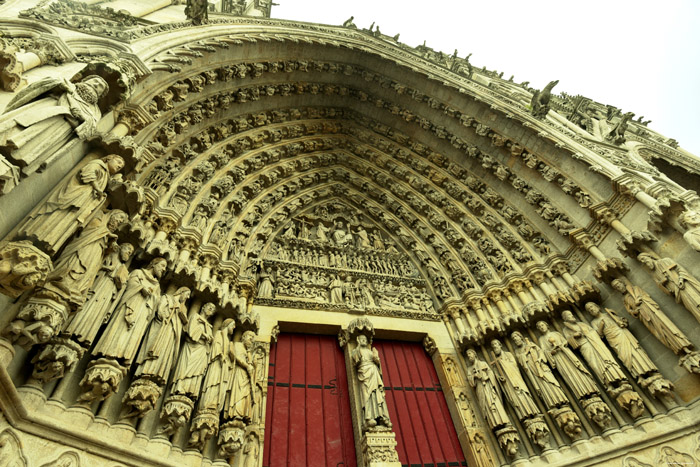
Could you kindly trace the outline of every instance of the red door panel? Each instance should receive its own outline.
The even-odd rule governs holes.
[[[419,343],[411,343],[375,340],[373,344],[377,349],[381,360],[388,408],[396,436],[399,459],[403,466],[416,467],[439,467],[466,466],[466,462],[432,361]]]
[[[292,466],[327,467],[356,467],[354,439],[347,387],[346,372],[343,353],[335,337],[293,334],[281,334],[271,349],[266,418],[266,431],[263,462],[264,467]]]

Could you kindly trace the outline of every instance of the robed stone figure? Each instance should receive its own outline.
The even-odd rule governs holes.
[[[194,314],[190,319],[185,330],[185,341],[173,377],[172,393],[186,395],[195,399],[198,397],[202,383],[209,361],[209,352],[213,338],[212,327],[208,320],[216,311],[216,305],[212,303],[205,303],[198,314]]]
[[[227,319],[222,324],[221,328],[214,334],[207,371],[205,376],[199,403],[199,411],[212,411],[218,413],[223,408],[226,392],[230,378],[231,365],[228,356],[228,351],[235,327],[235,321],[232,319]]]
[[[661,287],[664,292],[674,297],[677,303],[682,304],[700,323],[700,282],[686,269],[675,261],[669,258],[657,258],[645,253],[641,253],[637,258],[652,270],[655,282]]]
[[[376,349],[370,347],[367,338],[364,334],[357,335],[357,347],[351,352],[351,358],[356,371],[357,377],[360,383],[360,388],[364,425],[364,430],[372,429],[377,426],[391,427],[389,416],[387,408],[381,371],[381,366],[379,356]]]
[[[0,117],[0,151],[21,167],[25,175],[32,173],[63,148],[75,134],[82,140],[94,135],[97,130],[97,124],[102,115],[97,101],[108,92],[108,86],[105,80],[98,76],[93,75],[76,84],[61,78],[49,77],[36,81],[17,93]],[[59,95],[50,95],[51,91]]]
[[[129,259],[135,248],[129,243],[118,245],[114,242],[109,252],[103,261],[100,270],[86,301],[85,305],[76,313],[66,327],[63,333],[74,337],[76,341],[87,346],[92,344],[100,328],[109,318],[110,312],[117,303],[118,299],[126,284],[129,272],[125,264]]]
[[[664,313],[656,302],[641,288],[628,282],[624,282],[620,279],[616,279],[611,282],[612,287],[623,294],[623,299],[626,310],[634,317],[640,320],[644,325],[662,344],[670,349],[678,355],[683,355],[691,352],[693,345],[682,332]]]
[[[158,281],[165,271],[167,264],[166,260],[162,258],[155,258],[146,268],[133,270],[130,274],[123,294],[104,332],[98,341],[92,354],[114,359],[129,367],[133,361],[148,326],[154,315],[160,300],[160,286]]]
[[[517,359],[524,371],[526,376],[533,386],[540,397],[548,408],[557,407],[568,404],[569,400],[564,393],[559,382],[552,372],[544,352],[528,338],[523,337],[521,333],[516,331],[512,334],[511,338],[516,348],[515,353]]]
[[[477,357],[476,351],[472,349],[468,349],[466,353],[467,363],[467,379],[470,385],[475,391],[479,405],[490,428],[494,429],[508,425],[510,425],[510,420],[502,402],[502,398],[495,375],[487,363]]]
[[[503,349],[501,342],[495,339],[491,341],[491,346],[496,357],[494,363],[500,373],[498,379],[510,404],[514,409],[519,420],[540,415],[540,413],[521,374],[516,360],[513,354]]]
[[[241,341],[230,344],[229,349],[229,356],[232,368],[232,374],[224,406],[224,418],[231,420],[240,420],[245,423],[249,423],[252,417],[253,401],[253,394],[252,381],[254,381],[254,366],[251,360],[251,353],[255,333],[251,331],[246,331],[242,334]]]
[[[152,321],[138,357],[139,366],[136,372],[136,376],[147,375],[158,384],[165,384],[171,368],[177,358],[183,326],[187,321],[187,310],[185,303],[190,295],[190,289],[186,287],[181,287],[171,294],[166,294],[161,297],[155,316]]]
[[[539,321],[536,326],[542,334],[539,339],[540,346],[543,350],[551,365],[556,368],[569,385],[577,399],[582,399],[592,395],[599,395],[598,389],[594,381],[590,372],[576,356],[568,346],[568,342],[564,336],[556,331],[549,330],[547,323],[543,321]]]
[[[102,262],[104,253],[110,243],[116,239],[115,231],[128,220],[128,216],[123,211],[113,210],[106,214],[93,218],[77,237],[72,240],[62,252],[55,264],[54,269],[48,276],[42,289],[55,293],[75,309],[83,305],[88,293],[94,282]]]
[[[90,161],[76,174],[57,190],[52,193],[48,199],[36,212],[32,213],[19,230],[19,236],[27,238],[36,238],[43,250],[50,255],[55,254],[79,228],[86,225],[91,216],[104,201],[106,197],[104,192],[111,176],[120,171],[124,165],[124,160],[118,155],[109,155],[102,159]]]

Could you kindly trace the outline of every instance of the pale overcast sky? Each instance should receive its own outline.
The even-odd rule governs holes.
[[[533,87],[540,88],[553,79],[561,80],[554,91],[581,94],[600,102],[613,105],[651,120],[650,128],[677,140],[684,149],[700,156],[700,0],[589,0],[585,2],[569,0],[447,0],[443,1],[417,0],[275,0],[271,15],[277,18],[340,25],[352,15],[358,28],[367,28],[375,21],[385,35],[400,34],[400,42],[415,46],[426,40],[429,47],[451,54],[457,48],[461,57],[473,52],[470,60],[473,65],[503,72],[505,78],[515,75],[515,82],[530,81]]]

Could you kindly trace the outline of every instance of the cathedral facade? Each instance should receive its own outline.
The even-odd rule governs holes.
[[[0,403],[0,466],[434,466],[572,465],[641,466],[700,463],[700,196],[700,160],[629,112],[578,95],[556,94],[557,80],[538,90],[427,46],[410,47],[373,29],[359,29],[349,20],[339,27],[270,19],[271,1],[227,0],[213,8],[205,1],[4,0],[0,5]]]

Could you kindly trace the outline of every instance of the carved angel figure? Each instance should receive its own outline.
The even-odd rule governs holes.
[[[0,151],[21,167],[24,174],[28,175],[57,158],[56,152],[63,148],[74,135],[84,140],[97,132],[97,123],[102,116],[97,101],[108,92],[108,86],[104,79],[94,75],[86,78],[80,83],[74,84],[64,79],[47,77],[31,84],[16,95],[6,108],[4,114],[0,116]]]
[[[353,364],[357,371],[357,377],[361,385],[361,396],[363,412],[364,425],[363,429],[366,431],[379,425],[389,428],[391,427],[385,399],[384,389],[378,352],[375,348],[371,348],[365,335],[361,334],[357,336],[357,346],[352,352],[351,356]]]
[[[106,197],[104,191],[111,176],[120,171],[124,165],[124,161],[119,155],[109,155],[101,159],[89,162],[75,175],[57,190],[52,193],[48,199],[36,212],[31,214],[19,231],[19,235],[26,238],[35,238],[44,251],[51,255],[55,254],[78,229],[86,225],[92,215],[104,201]]]

